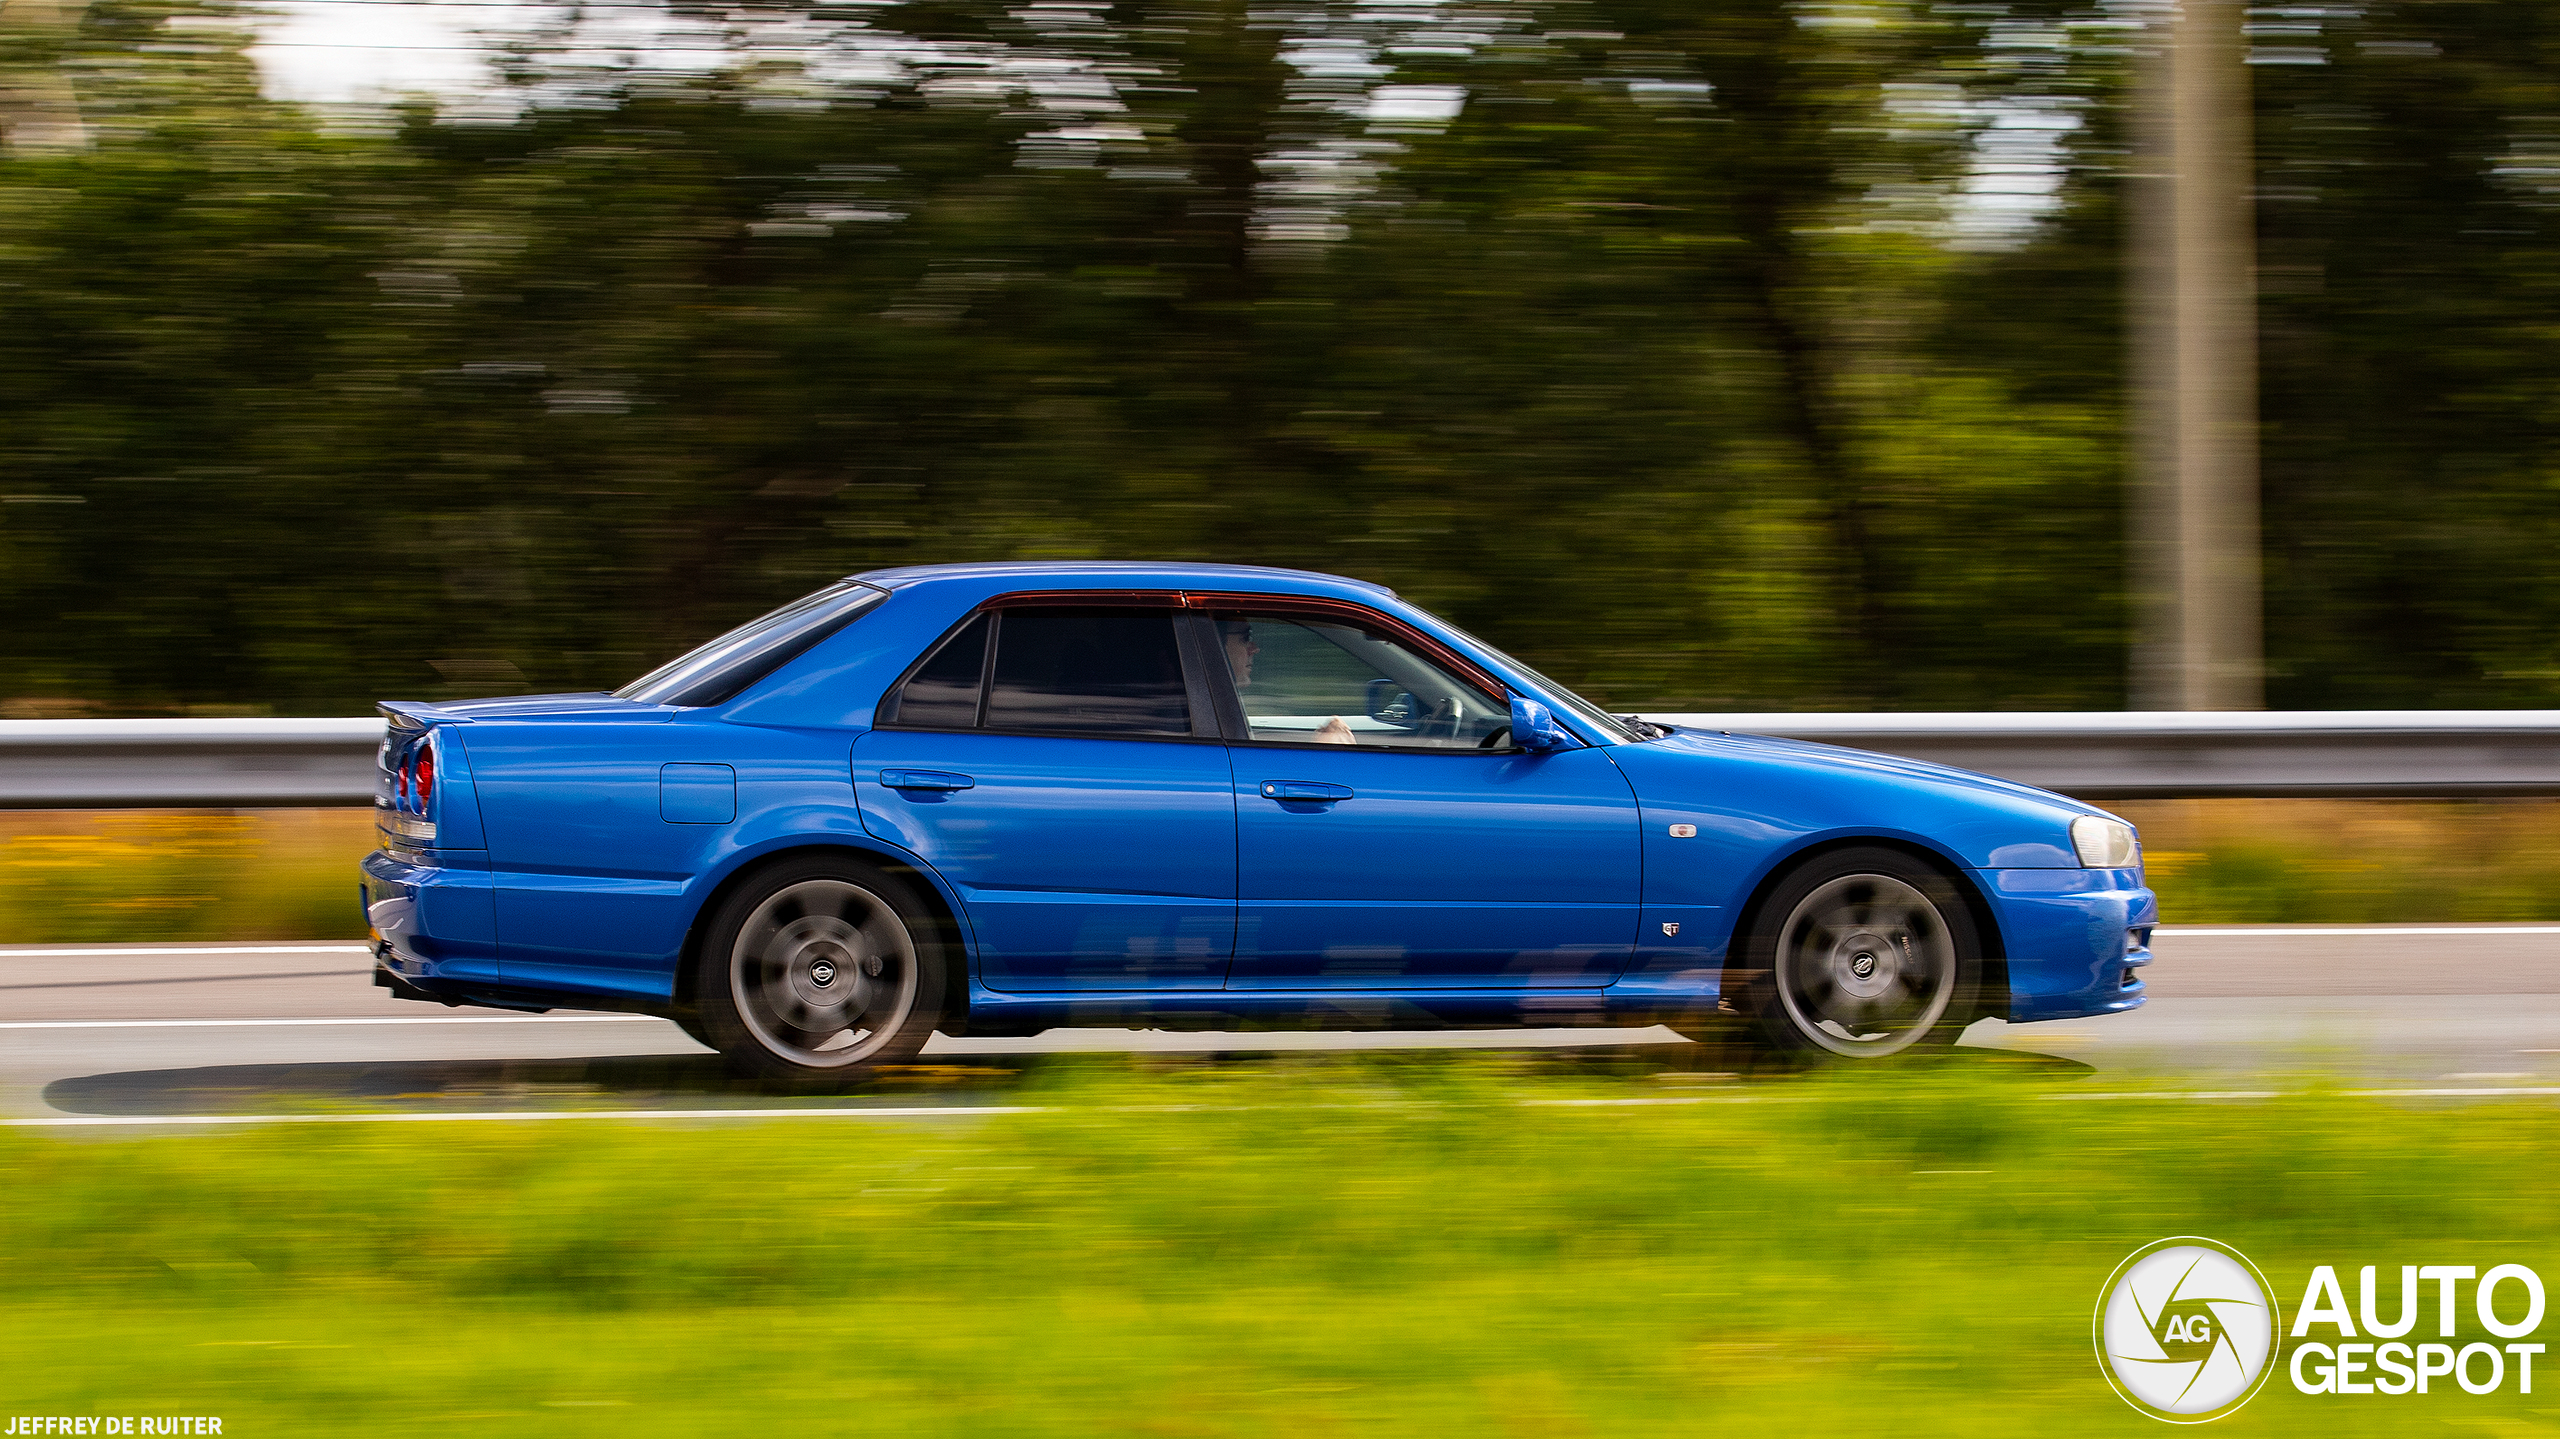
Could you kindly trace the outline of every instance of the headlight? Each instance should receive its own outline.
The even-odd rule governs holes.
[[[2082,815],[2071,823],[2071,837],[2079,862],[2088,868],[2121,869],[2136,867],[2139,860],[2139,847],[2136,833],[2132,826],[2120,820],[2100,815]]]

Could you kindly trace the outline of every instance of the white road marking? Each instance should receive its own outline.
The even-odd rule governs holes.
[[[2287,1097],[2286,1092],[2274,1091],[2099,1091],[2082,1093],[2061,1093],[2044,1096],[2049,1099],[2080,1101],[2107,1100],[2198,1100],[2271,1099]]]
[[[2355,1089],[2334,1091],[2340,1096],[2361,1098],[2443,1097],[2560,1096],[2560,1086],[2521,1086],[2517,1087],[2444,1087]],[[2069,1100],[2149,1099],[2160,1100],[2213,1100],[2304,1098],[2313,1096],[2313,1091],[2113,1091],[2103,1092],[2053,1094],[2046,1098]]]
[[[17,948],[0,949],[0,960],[16,958],[55,958],[292,953],[325,953],[372,954],[372,947],[364,945],[287,944],[258,945],[23,949]]]
[[[244,1125],[300,1123],[491,1122],[577,1120],[696,1120],[921,1118],[1062,1112],[1059,1106],[988,1106],[958,1106],[607,1110],[186,1115],[59,1116],[0,1120],[0,1127],[116,1127]],[[1585,1108],[1811,1101],[1818,1096],[1798,1093],[1761,1093],[1615,1099],[1524,1100],[1519,1107]],[[2314,1091],[2111,1091],[2045,1096],[2052,1099],[2205,1101],[2310,1098]],[[2500,1088],[2396,1088],[2335,1091],[2341,1096],[2359,1098],[2560,1096],[2560,1086]],[[1116,1112],[1183,1112],[1223,1108],[1203,1105],[1108,1106]],[[1426,1108],[1431,1104],[1365,1103],[1357,1108]]]
[[[633,1120],[664,1119],[849,1118],[899,1118],[1048,1112],[1044,1106],[984,1106],[976,1107],[928,1107],[614,1110],[193,1115],[149,1116],[72,1116],[0,1120],[7,1127],[70,1127],[311,1123],[550,1121],[582,1119]]]
[[[322,1025],[396,1025],[482,1023],[664,1022],[659,1016],[617,1013],[554,1015],[519,1014],[382,1016],[323,1018],[231,1018],[128,1021],[85,1020],[0,1022],[0,1030],[203,1027],[317,1026]]]
[[[2372,1089],[2339,1091],[2351,1097],[2447,1097],[2476,1096],[2560,1096],[2560,1086],[2520,1086],[2513,1087]]]
[[[2494,926],[2356,926],[2288,927],[2262,926],[2218,927],[2156,925],[2155,935],[2215,937],[2265,937],[2418,936],[2560,935],[2560,925]]]
[[[1724,1094],[1676,1096],[1651,1096],[1619,1098],[1535,1099],[1516,1101],[1523,1107],[1588,1108],[1593,1107],[1641,1107],[1809,1099],[1813,1095],[1761,1094]]]
[[[2560,925],[2490,925],[2249,926],[2156,925],[2155,933],[2210,937],[2327,937],[2360,935],[2401,936],[2560,935]],[[372,954],[372,946],[359,944],[276,943],[190,946],[131,946],[64,948],[28,948],[0,947],[0,959],[286,953],[323,953]]]

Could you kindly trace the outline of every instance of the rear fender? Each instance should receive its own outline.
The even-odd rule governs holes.
[[[772,835],[732,851],[699,879],[702,896],[689,923],[673,992],[678,1006],[691,1007],[697,956],[709,921],[729,894],[770,863],[798,855],[835,852],[885,868],[916,883],[929,904],[936,907],[963,957],[965,989],[973,990],[977,964],[976,944],[957,891],[942,875],[904,848],[883,842],[860,829],[857,817],[849,830],[838,821],[819,828]],[[836,811],[818,811],[805,818],[839,821]]]

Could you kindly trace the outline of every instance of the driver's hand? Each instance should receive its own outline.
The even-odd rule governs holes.
[[[1356,736],[1343,718],[1337,715],[1329,718],[1327,722],[1315,732],[1315,740],[1319,742],[1348,745],[1357,744]]]

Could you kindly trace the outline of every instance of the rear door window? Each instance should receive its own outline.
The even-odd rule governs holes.
[[[1090,736],[1185,737],[1211,732],[1193,706],[1184,670],[1176,611],[1166,608],[1045,606],[1010,608],[980,616],[934,651],[900,687],[890,725],[944,729],[970,728]]]
[[[984,719],[987,728],[1075,733],[1190,736],[1193,724],[1173,612],[1107,608],[1077,609],[1013,609],[1002,613]]]

